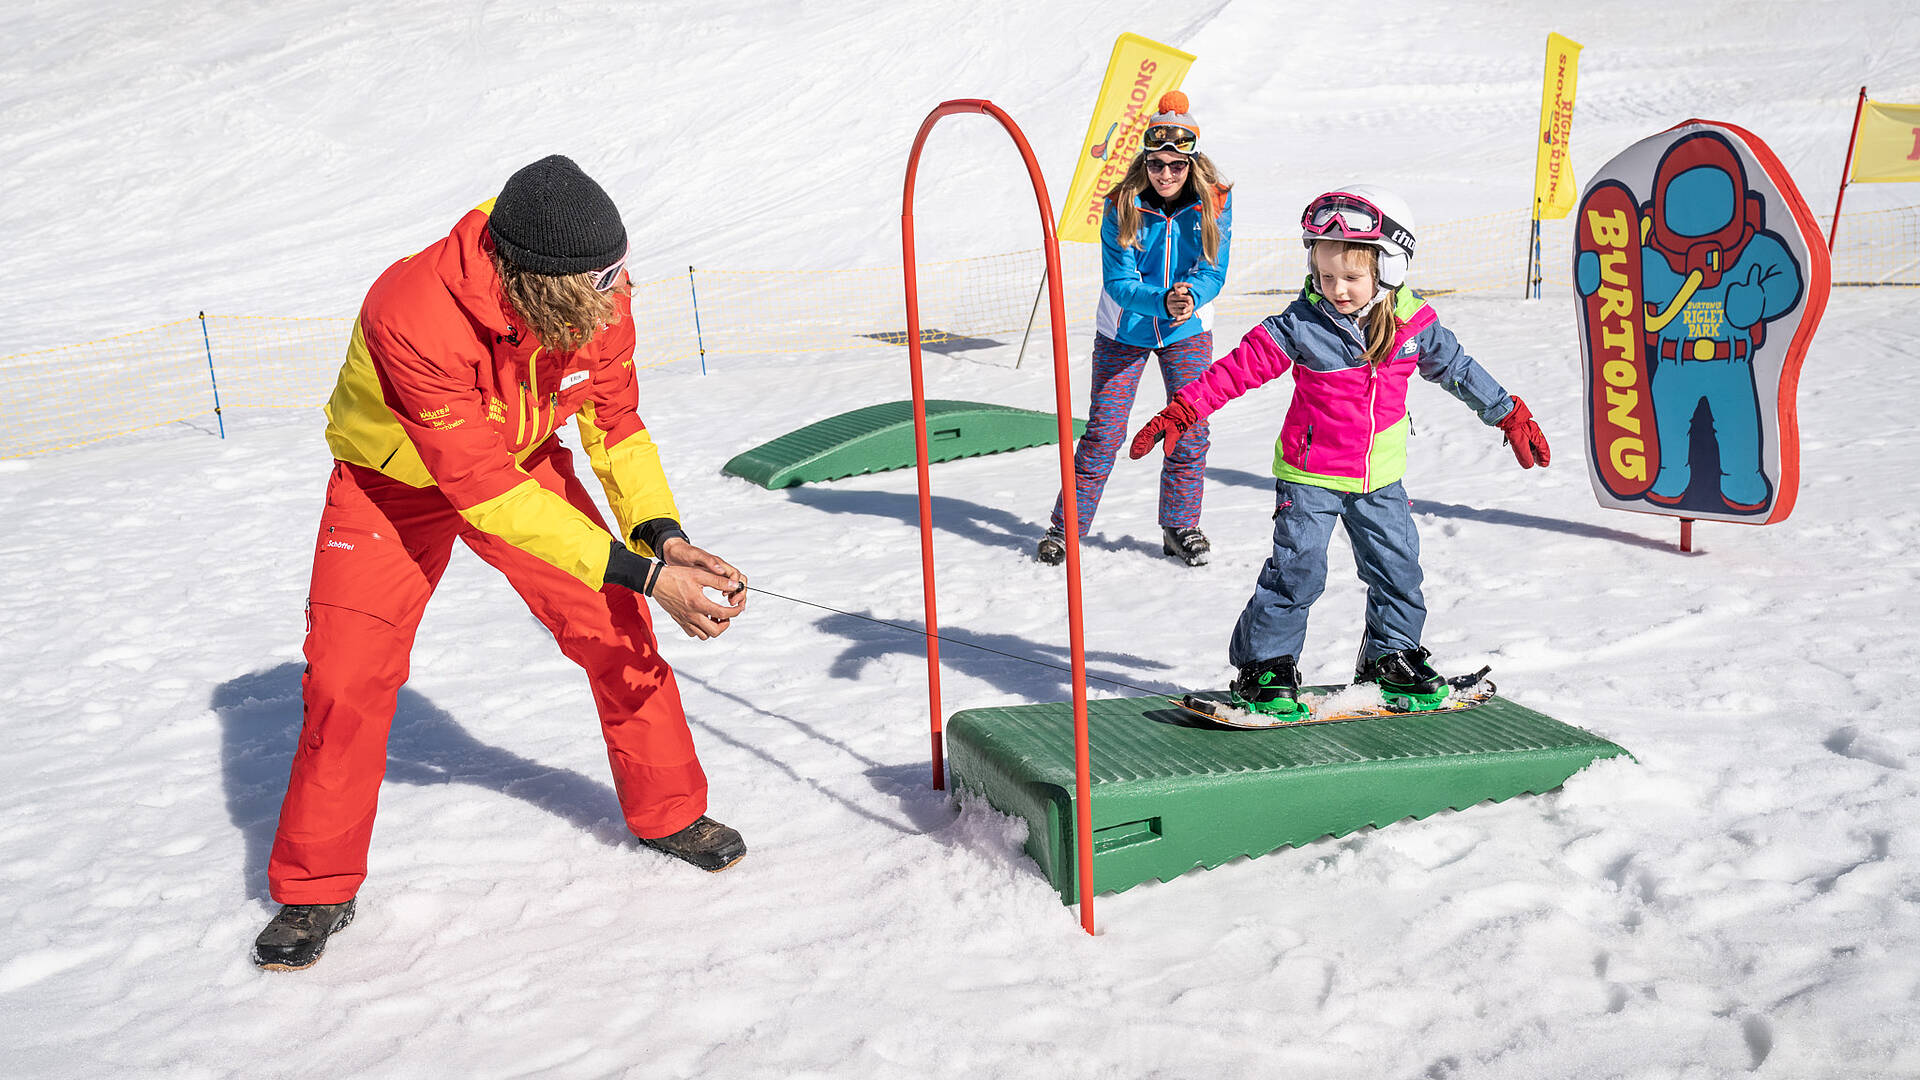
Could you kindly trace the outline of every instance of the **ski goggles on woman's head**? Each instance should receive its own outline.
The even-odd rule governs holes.
[[[1323,195],[1313,200],[1302,214],[1302,232],[1317,237],[1337,238],[1357,241],[1387,239],[1401,246],[1410,257],[1415,246],[1412,232],[1388,216],[1370,200],[1348,193],[1336,192]]]
[[[1198,135],[1193,130],[1176,124],[1163,123],[1151,125],[1147,128],[1143,141],[1143,152],[1151,152],[1157,150],[1170,150],[1183,154],[1192,154],[1196,151]]]
[[[591,284],[595,291],[604,293],[612,289],[616,283],[621,272],[625,268],[628,252],[624,249],[621,256],[611,265],[604,269],[592,272],[592,279]]]

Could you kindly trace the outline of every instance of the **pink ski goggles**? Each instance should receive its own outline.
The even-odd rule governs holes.
[[[1318,197],[1309,203],[1303,214],[1301,225],[1305,235],[1359,241],[1386,239],[1402,247],[1411,258],[1415,245],[1413,232],[1395,221],[1371,201],[1351,193],[1333,192]]]

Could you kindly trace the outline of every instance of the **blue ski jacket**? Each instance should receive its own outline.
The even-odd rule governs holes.
[[[1123,344],[1145,348],[1157,348],[1211,329],[1214,321],[1213,299],[1223,290],[1231,246],[1232,195],[1230,190],[1216,189],[1202,193],[1217,206],[1220,239],[1218,263],[1205,262],[1201,249],[1201,209],[1198,199],[1168,212],[1136,197],[1142,219],[1134,247],[1124,247],[1118,242],[1118,205],[1109,197],[1102,220],[1103,288],[1096,316],[1097,333]],[[1193,316],[1175,326],[1166,316],[1164,295],[1176,282],[1189,282],[1196,309]]]

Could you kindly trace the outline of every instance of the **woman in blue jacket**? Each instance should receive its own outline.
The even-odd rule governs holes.
[[[1088,424],[1075,452],[1075,491],[1079,534],[1086,536],[1118,451],[1126,440],[1126,425],[1148,353],[1157,356],[1169,399],[1212,363],[1212,302],[1224,285],[1230,245],[1231,185],[1222,180],[1210,159],[1196,149],[1200,131],[1183,92],[1165,93],[1145,132],[1142,150],[1107,198],[1102,224],[1103,280],[1092,360],[1092,392]],[[1204,423],[1195,426],[1167,451],[1162,470],[1158,513],[1165,553],[1192,565],[1206,564],[1211,546],[1198,527],[1209,433]],[[1048,531],[1035,550],[1040,562],[1055,566],[1065,559],[1064,497],[1056,499]]]

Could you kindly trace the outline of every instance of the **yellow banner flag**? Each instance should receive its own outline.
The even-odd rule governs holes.
[[[1547,40],[1539,139],[1536,151],[1536,168],[1533,217],[1538,220],[1565,218],[1575,206],[1577,189],[1569,154],[1570,135],[1577,78],[1578,56],[1583,46],[1557,33],[1550,33]]]
[[[1894,104],[1870,101],[1864,103],[1857,131],[1857,144],[1849,178],[1853,182],[1920,182],[1920,104]]]
[[[1060,240],[1099,242],[1104,197],[1123,176],[1139,152],[1145,128],[1163,93],[1178,88],[1195,56],[1128,32],[1117,39],[1067,194],[1056,233]]]

